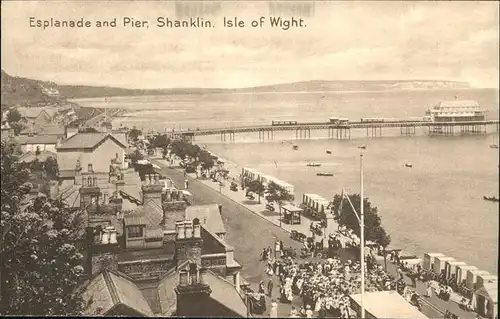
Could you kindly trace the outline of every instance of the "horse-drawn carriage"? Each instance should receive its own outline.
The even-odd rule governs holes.
[[[297,252],[294,248],[290,247],[286,248],[283,248],[283,256],[284,258],[289,257],[293,259],[295,259],[297,256]]]
[[[295,230],[292,230],[291,233],[291,238],[300,242],[303,242],[307,237],[306,235],[302,233]]]
[[[323,234],[323,228],[321,222],[316,222],[312,221],[309,228],[312,233],[318,236],[322,236]]]

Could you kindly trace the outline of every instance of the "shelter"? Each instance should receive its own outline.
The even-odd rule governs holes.
[[[285,205],[283,206],[282,207],[284,216],[283,218],[285,223],[293,225],[296,224],[301,224],[301,219],[302,209],[292,205]]]
[[[498,282],[488,282],[474,292],[473,297],[472,304],[476,312],[480,315],[484,317],[492,319],[498,317]]]
[[[364,294],[365,318],[390,318],[427,319],[427,317],[410,304],[396,291],[379,291],[377,292],[369,292]],[[361,294],[350,295],[351,302],[351,306],[356,313],[358,318],[361,317]]]

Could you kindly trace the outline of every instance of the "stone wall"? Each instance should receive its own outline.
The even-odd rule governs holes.
[[[168,259],[164,259],[154,260],[142,260],[123,262],[118,263],[118,270],[137,280],[144,279],[160,278],[164,274],[166,273],[174,267],[175,267],[173,259]]]

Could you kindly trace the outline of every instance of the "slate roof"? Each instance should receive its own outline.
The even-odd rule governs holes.
[[[36,136],[29,137],[21,142],[20,143],[21,145],[32,144],[57,144],[58,138],[56,135],[38,135]]]
[[[112,309],[120,304],[124,305],[145,316],[153,316],[150,306],[135,283],[129,278],[123,274],[105,269],[91,280],[86,289],[85,296],[88,299],[92,298],[93,302],[87,312],[88,315],[104,315]]]
[[[47,124],[39,125],[41,124],[36,124],[35,126],[24,129],[21,133],[21,135],[33,133],[37,134],[52,135],[64,135],[66,130],[62,127],[56,124]]]
[[[205,279],[206,283],[209,285],[212,291],[210,297],[219,303],[225,306],[231,310],[235,313],[243,317],[247,317],[247,308],[245,303],[240,295],[232,283],[208,270]]]
[[[185,214],[187,219],[192,220],[197,217],[200,221],[200,224],[210,231],[217,234],[222,233],[226,233],[222,218],[217,204],[211,204],[207,205],[200,205],[188,206]]]
[[[119,145],[124,148],[126,148],[126,146],[116,138],[112,135],[107,133],[78,133],[65,140],[62,144],[58,149],[79,149],[83,148],[86,149],[93,149],[101,143],[107,138],[111,138]]]
[[[244,301],[232,283],[212,272],[208,269],[205,279],[211,290],[210,298],[225,306],[240,316],[247,317],[247,308]],[[162,311],[162,315],[171,315],[171,311],[175,311],[176,305],[176,295],[174,290],[179,283],[179,275],[178,270],[182,269],[188,264],[186,262],[178,266],[177,270],[174,269],[163,277],[160,281],[158,288],[158,294]]]
[[[56,154],[49,151],[41,151],[39,155],[36,155],[35,152],[28,152],[24,154],[19,158],[18,162],[30,163],[35,161],[36,158],[39,162],[45,162],[49,157],[53,157],[54,159],[58,158]]]

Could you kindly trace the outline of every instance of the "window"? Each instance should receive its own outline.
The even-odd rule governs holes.
[[[88,172],[93,172],[93,165],[92,164],[88,164]]]
[[[131,226],[127,228],[128,230],[128,237],[131,238],[139,238],[143,237],[143,227],[141,226]]]

